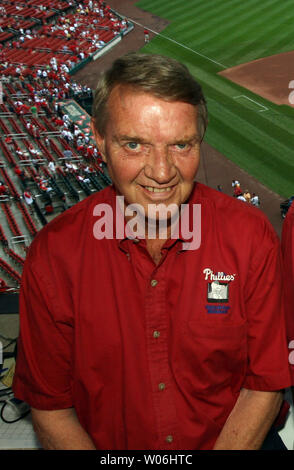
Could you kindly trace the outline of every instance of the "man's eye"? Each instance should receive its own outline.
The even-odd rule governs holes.
[[[176,145],[175,143],[175,148],[178,150],[187,150],[189,148],[189,144],[185,143],[177,143]]]
[[[128,142],[126,145],[127,148],[131,150],[138,150],[139,148],[139,146],[140,144],[136,142]]]

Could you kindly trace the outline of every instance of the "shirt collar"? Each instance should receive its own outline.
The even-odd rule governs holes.
[[[171,236],[164,244],[163,248],[170,249],[175,243],[182,242],[182,251],[188,250],[195,237],[195,223],[197,224],[197,220],[195,221],[195,208],[197,197],[197,183],[195,182],[193,189],[188,200],[184,205],[178,222],[176,223]],[[130,233],[129,227],[123,213],[122,207],[122,203],[120,203],[118,198],[120,197],[117,193],[113,185],[111,186],[110,201],[113,212],[113,233],[119,247],[121,249],[126,252],[128,251],[126,242],[129,240],[139,243],[145,237],[139,237],[135,234]],[[197,229],[201,230],[201,225],[199,225]]]

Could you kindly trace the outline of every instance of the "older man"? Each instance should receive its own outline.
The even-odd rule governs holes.
[[[257,449],[261,447],[280,409],[282,398],[280,390],[290,385],[284,319],[280,311],[281,283],[278,239],[261,211],[195,182],[200,159],[200,148],[207,122],[206,104],[200,87],[185,67],[172,59],[155,55],[130,54],[117,60],[98,82],[93,109],[93,130],[98,146],[114,185],[77,204],[42,230],[32,244],[25,266],[21,294],[21,330],[14,389],[16,396],[30,403],[35,428],[45,449]],[[235,232],[242,219],[242,231]],[[212,295],[217,284],[219,295]]]

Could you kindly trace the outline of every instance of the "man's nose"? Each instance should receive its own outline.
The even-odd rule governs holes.
[[[176,174],[176,169],[173,162],[172,156],[171,156],[167,147],[155,147],[149,155],[145,167],[145,173],[147,177],[151,178],[157,182],[161,184],[167,183],[171,181]]]

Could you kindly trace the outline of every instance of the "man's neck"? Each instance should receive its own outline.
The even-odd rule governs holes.
[[[166,243],[166,239],[156,238],[158,239],[150,239],[146,238],[146,244],[147,250],[156,265],[158,265],[160,261],[162,256],[161,251],[162,246]]]

